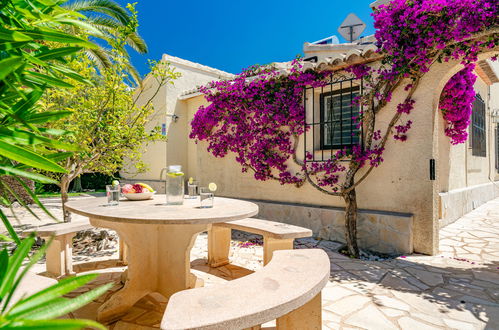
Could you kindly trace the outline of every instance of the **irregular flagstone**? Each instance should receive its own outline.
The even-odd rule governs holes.
[[[379,307],[388,307],[405,311],[409,311],[410,310],[410,306],[403,302],[399,300],[385,296],[379,295],[375,295],[373,298],[374,303]]]
[[[391,273],[388,273],[383,279],[380,283],[383,286],[387,287],[388,289],[392,289],[404,291],[419,291],[419,288],[415,286],[410,284],[403,279],[396,275]]]
[[[371,300],[370,298],[360,295],[356,295],[352,296],[349,296],[339,300],[325,307],[325,309],[339,315],[345,316],[359,310],[361,307]]]
[[[499,272],[495,272],[495,273],[489,271],[479,270],[472,270],[472,272],[475,278],[482,281],[486,281],[494,283],[499,283]]]
[[[349,325],[357,326],[358,327],[368,329],[387,329],[385,330],[394,329],[398,328],[384,316],[377,308],[372,305],[368,305],[368,306],[360,310],[346,319],[344,322]]]
[[[331,261],[331,280],[323,291],[323,329],[380,329],[399,328],[412,330],[427,329],[499,329],[499,247],[499,198],[483,205],[455,222],[440,230],[441,254],[437,256],[414,255],[383,261],[371,261],[353,260],[335,252],[340,243],[310,238],[296,240],[295,248],[308,248],[316,246],[326,251]],[[199,235],[191,252],[193,273],[202,278],[207,286],[222,283],[247,273],[237,266],[253,270],[263,267],[262,259],[263,249],[257,236],[240,232],[234,232],[230,255],[232,265],[212,269],[206,265],[207,237],[205,233]],[[157,329],[159,320],[167,302],[152,295],[134,306],[119,322],[109,325],[109,329]],[[104,273],[95,281],[102,283],[119,280],[123,267],[118,268],[104,261],[117,256],[116,251],[99,255],[89,253],[90,249],[77,249],[73,259],[78,262],[74,270]],[[64,316],[72,318],[84,316],[92,318],[95,310],[121,285],[117,286],[80,311]],[[41,224],[26,211],[21,220],[23,224]],[[67,295],[75,297],[92,289],[92,284]],[[51,223],[38,208],[34,210],[42,216],[42,223]],[[42,262],[33,267],[40,273],[46,269]],[[50,209],[57,217],[62,214],[60,207]],[[259,243],[245,247],[240,244],[249,241]],[[115,267],[111,270],[100,268]]]
[[[403,292],[395,290],[391,290],[391,293],[398,299],[402,301],[411,306],[411,311],[414,310],[418,311],[420,313],[427,313],[431,315],[439,316],[439,313],[446,310],[445,306],[441,303],[438,303],[437,304],[433,296],[433,302],[429,300],[429,296],[420,295],[412,293],[407,292]]]
[[[483,305],[488,305],[492,306],[499,307],[499,304],[490,300],[486,299],[486,296],[482,296],[484,299],[479,298],[472,296],[465,295],[461,297],[462,300],[468,303],[478,304]]]
[[[406,314],[405,313],[405,312],[401,310],[389,308],[383,308],[383,307],[379,309],[387,316],[393,318],[398,317]]]
[[[421,290],[418,291],[424,291],[430,288],[426,285],[417,279],[418,278],[412,277],[408,277],[404,279],[410,284],[414,286],[415,286]]]
[[[432,291],[435,296],[439,298],[446,299],[451,299],[460,300],[463,295],[463,293],[450,290],[441,288],[442,287],[437,287]]]
[[[461,292],[462,294],[469,295],[488,300],[486,296],[486,294],[484,294],[483,288],[475,289],[469,287],[465,285],[455,285],[449,284],[451,285],[445,285],[444,288],[455,291]]]
[[[432,315],[424,314],[416,312],[411,312],[411,317],[412,317],[417,320],[418,320],[438,326],[445,326],[445,325],[442,318],[441,317],[437,317]]]
[[[322,315],[323,320],[327,322],[331,322],[340,323],[341,321],[341,316],[335,314],[327,310],[323,310]]]
[[[425,323],[421,322],[409,317],[403,317],[398,320],[398,323],[403,330],[425,329],[426,330],[439,329],[441,328],[434,327]]]
[[[330,301],[336,301],[341,299],[345,297],[357,294],[358,293],[347,289],[340,286],[327,286],[323,289],[322,293],[324,297],[328,297],[327,299]]]
[[[443,319],[443,320],[447,326],[453,329],[466,330],[471,330],[476,329],[474,325],[469,323],[455,320],[447,319]]]
[[[352,271],[350,272],[365,280],[370,281],[378,282],[387,272],[389,270],[385,269],[366,269],[368,270],[358,271]]]

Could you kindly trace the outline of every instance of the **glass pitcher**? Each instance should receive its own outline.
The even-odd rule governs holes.
[[[171,165],[166,168],[163,168],[160,175],[160,180],[162,180],[163,174],[166,170],[165,194],[166,192],[166,205],[182,205],[184,197],[184,174],[181,170],[181,165]]]

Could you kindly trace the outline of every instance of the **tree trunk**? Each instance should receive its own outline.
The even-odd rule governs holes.
[[[357,190],[353,189],[343,196],[346,205],[345,208],[345,237],[347,244],[348,251],[350,255],[356,257],[354,258],[359,258],[359,251],[357,243],[357,212],[356,191]]]
[[[81,180],[81,176],[77,176],[74,180],[73,191],[76,192],[82,192],[83,190]]]
[[[64,222],[71,222],[71,213],[66,209],[65,205],[67,202],[69,198],[68,192],[69,186],[71,182],[68,176],[64,175],[61,179],[60,186],[62,205],[63,212]]]

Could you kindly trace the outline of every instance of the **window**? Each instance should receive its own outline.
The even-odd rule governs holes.
[[[349,149],[362,143],[362,126],[357,127],[358,123],[353,117],[358,117],[362,110],[362,105],[352,105],[353,101],[364,93],[363,79],[358,79],[352,75],[344,75],[335,73],[330,76],[323,86],[316,87],[311,85],[303,87],[303,106],[305,110],[305,121],[304,125],[305,131],[303,142],[305,155],[312,161],[317,162],[327,161],[335,157],[336,150],[345,148]]]
[[[486,126],[485,107],[485,103],[479,94],[477,94],[473,103],[472,114],[471,137],[472,156],[486,157]]]
[[[320,143],[321,149],[339,149],[358,144],[360,135],[360,129],[353,118],[359,116],[359,106],[351,104],[359,94],[359,86],[353,87],[320,94],[320,119],[321,123],[320,128]]]

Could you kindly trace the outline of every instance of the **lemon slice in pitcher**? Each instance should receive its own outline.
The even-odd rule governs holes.
[[[185,174],[182,172],[170,172],[166,174],[169,175],[167,176],[174,177],[183,176]]]
[[[208,189],[213,192],[217,190],[217,186],[216,184],[212,182],[212,184],[211,182],[208,186]]]

